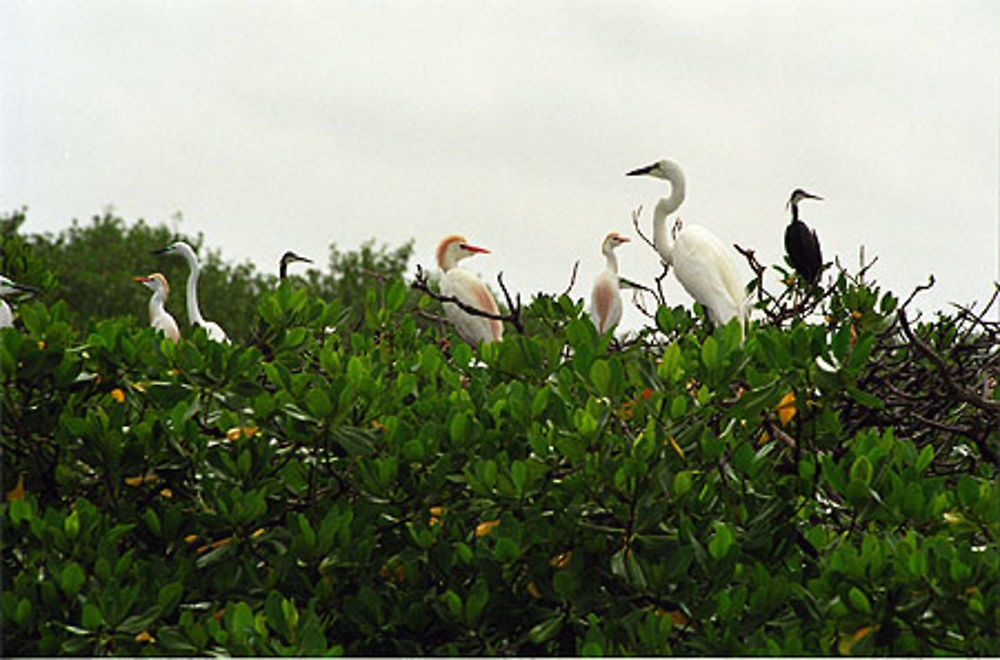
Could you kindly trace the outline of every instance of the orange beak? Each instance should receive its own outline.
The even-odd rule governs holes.
[[[472,245],[463,243],[461,246],[463,249],[471,252],[482,253],[489,253],[490,251],[484,248]]]

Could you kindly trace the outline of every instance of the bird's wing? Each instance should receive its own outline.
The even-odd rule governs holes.
[[[230,340],[224,330],[217,323],[210,321],[204,321],[203,325],[210,340],[220,342],[230,343]]]
[[[745,312],[745,289],[730,255],[718,238],[698,225],[688,225],[678,237],[673,256],[675,272],[678,279],[690,295],[707,308],[717,323],[724,323],[734,316],[738,316],[742,319]]]
[[[821,249],[816,232],[800,221],[791,223],[786,229],[785,236],[785,246],[791,262],[796,271],[808,281],[813,282],[818,274],[822,263]]]
[[[604,270],[596,279],[593,287],[591,301],[591,318],[598,331],[603,334],[610,328],[620,322],[622,314],[622,303],[616,275]]]
[[[475,274],[465,268],[453,268],[442,276],[440,287],[443,295],[453,296],[465,304],[491,314],[500,314],[497,305],[491,293]],[[476,316],[469,314],[453,304],[445,304],[444,309],[449,319],[462,337],[474,345],[481,341],[491,341],[500,340],[503,330],[501,321]]]

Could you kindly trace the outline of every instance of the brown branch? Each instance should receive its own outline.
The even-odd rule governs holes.
[[[566,295],[568,296],[575,283],[578,271],[580,261],[578,259],[574,264],[568,286],[563,292],[562,295]]]
[[[940,374],[948,391],[956,398],[977,408],[995,414],[1000,414],[1000,401],[984,399],[974,395],[955,383],[943,359],[939,356],[919,337],[914,334],[910,326],[904,309],[899,309],[898,316],[901,327],[909,342],[913,346],[933,363]]]
[[[510,313],[506,314],[493,314],[470,305],[453,296],[445,296],[430,289],[427,280],[427,275],[418,263],[416,275],[410,286],[425,293],[442,304],[451,302],[470,315],[511,323],[522,335],[526,332],[520,317],[521,309],[520,296],[517,297],[516,303],[512,301],[509,293],[502,279],[502,272],[497,276],[502,291],[506,299]]]
[[[632,223],[635,230],[638,235],[646,244],[655,249],[655,245],[652,240],[647,237],[640,228],[639,224],[639,220],[642,210],[642,206],[640,205],[631,212]]]
[[[930,289],[935,283],[934,275],[930,273],[927,284],[917,286],[902,305],[900,307],[901,311],[906,308],[916,295],[921,292]]]

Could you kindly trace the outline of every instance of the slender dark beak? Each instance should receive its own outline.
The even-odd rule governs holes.
[[[646,175],[656,168],[655,162],[654,164],[636,169],[626,173],[626,176],[631,176]]]
[[[27,293],[36,294],[41,293],[41,289],[27,285],[19,284],[14,282],[10,282],[11,287],[19,291]]]
[[[160,249],[150,251],[150,254],[155,254],[157,255],[166,253],[169,249],[169,247],[165,247]]]
[[[293,259],[300,262],[310,263],[314,262],[309,258],[300,255],[294,254],[293,255]]]

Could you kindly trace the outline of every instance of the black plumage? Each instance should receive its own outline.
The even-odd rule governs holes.
[[[811,285],[815,285],[818,281],[823,262],[820,244],[816,232],[798,218],[798,203],[802,198],[823,199],[797,188],[792,194],[788,203],[792,212],[792,219],[785,232],[785,248],[791,262],[797,273],[807,282]]]
[[[289,263],[296,262],[301,262],[312,263],[311,259],[298,255],[291,251],[287,251],[281,258],[279,268],[279,278],[283,280],[287,277],[287,268]]]

